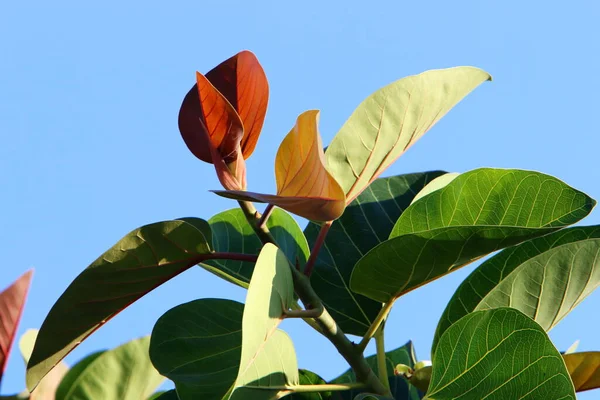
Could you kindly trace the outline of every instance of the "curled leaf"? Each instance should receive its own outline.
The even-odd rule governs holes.
[[[325,168],[323,147],[318,130],[319,110],[310,110],[301,114],[298,118],[296,124],[280,145],[276,158],[275,168],[277,188],[277,195],[272,195],[241,191],[214,191],[218,195],[229,198],[273,204],[295,214],[311,220],[326,221],[337,219],[343,213],[345,206],[345,195],[342,189],[335,179]]]

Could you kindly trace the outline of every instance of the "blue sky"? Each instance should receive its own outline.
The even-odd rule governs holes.
[[[111,2],[39,1],[35,2],[4,2],[0,7],[0,185],[2,196],[0,242],[3,260],[0,270],[0,287],[5,287],[28,268],[35,267],[34,282],[18,334],[40,325],[54,301],[81,270],[130,230],[146,223],[185,216],[206,217],[235,205],[206,191],[220,187],[211,167],[190,155],[177,130],[177,114],[182,98],[194,82],[195,70],[204,72],[244,48],[254,51],[263,65],[272,88],[267,117],[257,150],[248,161],[250,190],[274,192],[273,161],[278,145],[301,111],[321,109],[320,131],[327,144],[360,101],[376,89],[399,78],[425,70],[469,64],[486,69],[494,76],[454,109],[385,173],[389,175],[437,169],[461,172],[484,166],[538,170],[555,176],[600,200],[600,170],[597,166],[599,142],[596,124],[600,90],[598,28],[600,5],[592,1],[535,3],[521,1],[355,2],[330,1],[272,2],[159,2],[149,1]],[[66,358],[71,365],[90,351],[112,347],[150,332],[156,319],[174,305],[201,297],[226,297],[242,301],[246,293],[196,267],[159,288],[108,323]],[[391,349],[413,338],[419,358],[427,359],[437,320],[456,287],[472,269],[473,265],[405,296],[397,303],[387,327],[386,344]],[[296,345],[300,365],[331,379],[346,368],[343,360],[329,344],[299,322],[286,322],[283,328],[289,331]],[[600,350],[597,315],[600,293],[594,293],[550,333],[561,350],[580,338],[582,350]],[[1,392],[16,393],[24,388],[24,370],[19,356],[12,354]],[[600,223],[599,210],[583,221],[587,225]],[[579,397],[592,399],[593,392]]]

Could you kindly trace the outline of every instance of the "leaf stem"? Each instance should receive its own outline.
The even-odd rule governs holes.
[[[359,344],[358,349],[363,353],[372,337],[376,334],[379,328],[385,321],[391,310],[395,301],[391,300],[384,304],[382,308],[374,320],[371,324],[367,332]]]
[[[333,221],[327,221],[321,225],[320,231],[311,251],[311,252],[304,269],[304,274],[309,277],[312,273],[313,268],[321,248],[324,242],[328,232],[332,225]]]
[[[274,206],[273,204],[268,204],[259,220],[258,225],[261,228],[265,226],[268,219],[272,213]]]
[[[334,384],[317,384],[307,385],[289,386],[285,387],[295,393],[308,393],[312,392],[335,391],[343,391],[357,389],[361,389],[366,388],[364,384],[360,382],[356,383],[352,383]],[[272,389],[270,386],[268,389]]]
[[[389,391],[390,389],[389,380],[388,376],[387,367],[387,362],[385,349],[384,338],[384,331],[385,321],[380,326],[375,336],[376,344],[376,350],[378,370],[378,375],[379,379],[384,385]]]

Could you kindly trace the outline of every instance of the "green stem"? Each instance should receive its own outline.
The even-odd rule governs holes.
[[[380,325],[384,323],[392,308],[394,303],[393,301],[388,301],[390,302],[385,303],[380,311],[374,320],[371,324],[367,332],[359,344],[358,347],[361,352],[363,352],[367,346],[370,340],[376,333],[380,326]]]
[[[376,345],[377,362],[378,368],[378,375],[379,379],[389,391],[390,390],[389,379],[388,377],[386,356],[384,340],[384,330],[385,322],[380,325],[380,327],[375,335]]]
[[[321,248],[324,242],[328,232],[333,222],[334,221],[326,221],[321,227],[320,231],[311,251],[311,252],[304,269],[304,274],[310,277],[315,263]]]
[[[324,392],[325,391],[343,391],[357,389],[361,389],[365,388],[365,385],[361,383],[347,383],[343,384],[318,384],[308,385],[290,386],[284,387],[296,393]],[[274,389],[269,387],[268,389]]]

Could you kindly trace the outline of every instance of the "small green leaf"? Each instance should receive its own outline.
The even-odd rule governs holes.
[[[260,253],[249,286],[242,321],[242,347],[240,365],[231,400],[239,400],[269,399],[278,393],[286,393],[286,387],[298,385],[299,380],[296,356],[292,342],[285,332],[275,329],[283,319],[285,311],[289,310],[294,300],[294,291],[290,265],[284,253],[272,244],[266,244]]]
[[[516,308],[534,320],[546,330],[551,329],[600,284],[600,226],[566,228],[565,229],[521,244],[507,249],[483,263],[467,277],[457,290],[447,306],[438,325],[434,340],[434,348],[440,336],[453,323],[471,311],[502,307]]]
[[[426,399],[444,400],[461,398],[495,400],[526,398],[537,399],[576,399],[572,383],[561,356],[541,327],[518,310],[507,308],[499,308],[494,310],[479,311],[466,315],[448,329],[442,336],[433,358],[433,370],[430,384]]]
[[[153,329],[150,344],[150,357],[157,370],[174,382],[179,396],[183,400],[221,400],[234,384],[240,363],[242,336],[242,317],[245,305],[234,301],[221,299],[200,299],[176,306],[159,318]]]
[[[564,354],[563,356],[568,371],[575,387],[576,392],[580,392],[600,388],[600,352],[580,352],[576,353]]]
[[[587,215],[595,205],[595,201],[583,193],[572,188],[556,178],[536,172],[517,170],[507,170],[483,168],[461,174],[446,186],[423,197],[408,208],[399,218],[390,235],[390,239],[377,246],[358,261],[352,273],[349,287],[356,292],[381,302],[389,302],[410,291],[451,272],[492,252],[557,230],[578,221]]]
[[[211,252],[209,245],[210,239],[205,236],[209,225],[203,220],[195,219],[193,224],[187,219],[154,223],[134,230],[96,260],[75,279],[53,306],[42,325],[27,370],[27,385],[30,390],[62,359],[82,341],[122,310],[163,283],[191,267],[207,259]],[[203,230],[197,227],[204,226]]]
[[[258,254],[262,248],[262,244],[247,221],[242,209],[236,208],[215,215],[208,221],[212,230],[212,236],[215,252],[232,252],[250,254]],[[301,266],[305,263],[310,252],[306,239],[297,223],[292,216],[283,210],[275,208],[267,221],[267,225],[278,246],[286,255],[291,263],[295,263],[297,258]],[[254,263],[231,260],[208,260],[201,265],[208,270],[225,279],[243,287],[247,287],[254,268]]]
[[[375,92],[362,102],[342,127],[328,147],[325,155],[329,172],[333,175],[345,192],[348,204],[365,189],[388,167],[464,97],[483,82],[492,79],[486,71],[471,67],[457,67],[440,70],[433,70],[401,79]]]
[[[70,387],[61,387],[61,393],[65,394],[59,400],[146,400],[161,385],[164,380],[153,367],[148,356],[149,337],[143,337],[129,342],[114,349],[103,352],[91,361],[88,359],[84,368],[77,368],[81,371],[77,378],[69,381]]]
[[[315,291],[320,297],[331,314],[343,330],[347,333],[361,336],[365,334],[371,323],[381,308],[381,304],[350,291],[350,276],[355,263],[374,246],[387,239],[396,221],[403,211],[407,208],[417,192],[433,179],[443,174],[441,170],[377,179],[346,208],[344,214],[334,222],[326,238],[324,245],[319,254],[311,278],[311,283]],[[319,232],[320,226],[310,222],[304,232],[310,244],[314,244]]]

